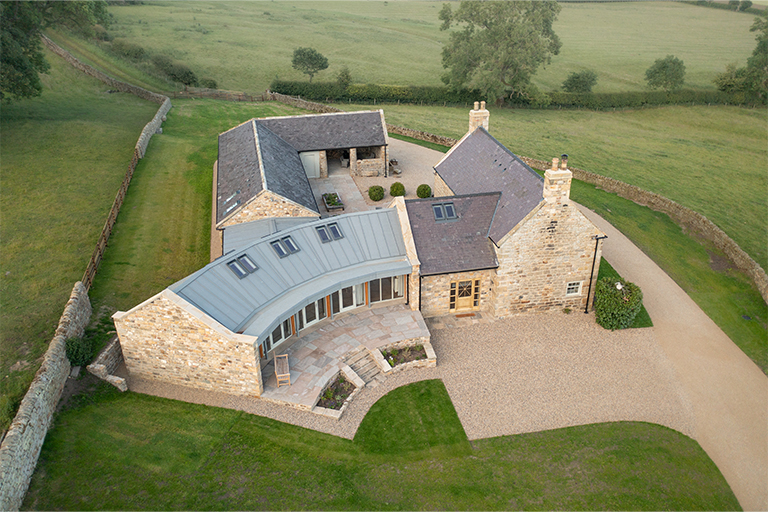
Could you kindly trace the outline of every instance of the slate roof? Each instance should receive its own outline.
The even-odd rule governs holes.
[[[543,179],[534,171],[493,137],[484,128],[480,127],[461,139],[435,166],[435,170],[456,195],[490,192],[501,192],[499,203],[488,235],[496,244],[542,201]]]
[[[325,114],[253,119],[219,135],[219,149],[216,212],[216,223],[220,222],[235,212],[263,190],[269,190],[314,211],[320,212],[299,155],[300,152],[359,147],[382,146],[387,144],[386,128],[381,111],[360,112]]]
[[[381,111],[365,111],[363,112],[339,113],[268,118],[258,120],[259,123],[265,126],[285,140],[299,152],[333,149],[343,149],[355,147],[382,146],[387,145],[386,132]]]
[[[384,209],[346,214],[302,224],[256,240],[210,263],[195,273],[167,288],[231,331],[260,337],[272,331],[278,323],[297,310],[335,290],[375,278],[408,274],[413,270],[408,259],[396,209]],[[260,269],[240,280],[226,264],[245,253]],[[269,243],[289,235],[301,250],[281,259]],[[337,222],[345,237],[323,244],[314,227]]]
[[[494,268],[498,267],[496,256],[488,235],[501,194],[500,191],[471,195],[408,200],[405,202],[419,260],[421,264],[420,275],[431,275]],[[458,218],[454,220],[436,221],[433,212],[432,205],[450,203],[454,205]]]

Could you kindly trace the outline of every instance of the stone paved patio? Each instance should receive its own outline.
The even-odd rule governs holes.
[[[349,313],[340,315],[332,321],[321,325],[315,330],[303,335],[293,344],[283,351],[277,352],[288,354],[292,385],[277,387],[274,371],[274,363],[270,362],[261,372],[265,390],[261,398],[286,403],[304,409],[312,409],[325,385],[342,368],[341,358],[348,352],[362,345],[369,349],[373,349],[393,343],[410,339],[430,336],[427,326],[420,313],[409,309],[406,305],[398,304],[371,308],[362,308]]]

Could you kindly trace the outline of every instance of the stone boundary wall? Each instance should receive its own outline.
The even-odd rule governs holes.
[[[263,95],[264,101],[276,101],[296,107],[320,113],[328,113],[345,112],[343,110],[330,106],[319,103],[304,100],[300,98],[285,95],[278,93],[268,91]]]
[[[139,158],[143,158],[150,140],[154,134],[158,132],[161,128],[162,123],[166,120],[166,115],[172,106],[170,99],[166,97],[152,120],[144,127],[135,147],[137,152],[138,152]]]
[[[74,286],[49,347],[44,356],[42,364],[35,376],[6,435],[0,448],[0,510],[18,510],[26,493],[46,435],[66,381],[71,369],[66,353],[65,345],[68,338],[82,336],[91,316],[92,311],[87,289],[79,280]]]
[[[615,193],[619,196],[668,215],[679,225],[700,235],[710,241],[728,257],[738,268],[746,273],[753,281],[766,303],[768,303],[768,277],[765,271],[720,228],[704,216],[663,196],[617,180],[577,168],[569,167],[574,178],[594,185],[608,192]],[[526,164],[535,169],[546,170],[552,165],[548,162],[524,157],[520,157]]]
[[[123,362],[123,355],[118,337],[114,336],[93,362],[86,367],[88,372],[109,383],[123,391],[127,390],[127,383],[124,378],[113,375],[118,366]]]
[[[416,139],[451,147],[457,143],[457,139],[451,138],[411,129],[387,123],[387,130],[388,132],[410,137]]]
[[[77,69],[103,82],[119,91],[133,94],[143,99],[157,103],[162,105],[168,98],[168,97],[115,79],[96,69],[88,65],[81,62],[65,50],[44,35],[40,35],[45,46],[58,55]]]

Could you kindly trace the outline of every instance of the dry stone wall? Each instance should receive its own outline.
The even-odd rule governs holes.
[[[118,333],[126,366],[130,375],[183,386],[192,387],[238,395],[260,396],[263,391],[259,357],[255,347],[255,338],[226,332],[213,321],[206,322],[200,312],[196,315],[179,305],[182,299],[166,290],[128,313],[117,312],[113,317]]]
[[[43,362],[21,404],[0,449],[0,510],[18,510],[28,487],[55,410],[71,368],[66,355],[65,343],[68,338],[82,336],[91,316],[91,306],[87,291],[82,282],[77,282],[74,287],[61,317],[55,334],[44,357]]]
[[[88,371],[99,378],[108,382],[122,391],[127,391],[127,384],[125,379],[113,375],[118,366],[123,362],[123,357],[121,347],[116,335],[107,345],[96,358],[93,363],[87,366]]]

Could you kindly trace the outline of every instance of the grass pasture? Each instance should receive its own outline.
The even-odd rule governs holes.
[[[82,276],[112,203],[132,157],[134,146],[144,125],[155,115],[157,105],[123,93],[107,94],[108,87],[74,69],[52,53],[45,52],[51,67],[50,73],[41,77],[45,88],[41,97],[7,104],[0,109],[0,183],[2,190],[0,197],[0,312],[0,429],[6,427],[38,368],[73,286]]]
[[[441,381],[422,381],[393,391],[375,403],[352,441],[232,410],[201,406],[132,393],[122,394],[102,382],[95,393],[58,415],[45,443],[23,510],[277,510],[300,509],[327,510],[399,510],[450,509],[454,510],[609,509],[638,510],[737,510],[740,506],[716,466],[695,441],[673,430],[645,423],[607,423],[469,442]]]
[[[768,216],[768,110],[721,106],[697,107],[669,107],[617,112],[519,110],[491,108],[490,129],[491,134],[517,154],[545,160],[567,153],[571,165],[626,182],[667,197],[704,215],[720,227],[764,268],[768,268],[768,232],[765,227]],[[399,105],[382,105],[388,123],[459,139],[467,131],[468,109],[463,107],[426,107]],[[339,105],[349,111],[371,109],[370,105]]]
[[[141,5],[114,5],[109,8],[115,18],[109,32],[156,53],[164,52],[188,64],[198,76],[213,77],[222,89],[261,93],[276,76],[292,81],[308,78],[290,66],[294,48],[311,45],[328,58],[330,67],[316,76],[315,80],[333,81],[343,65],[349,66],[354,82],[403,85],[441,85],[441,51],[449,33],[439,31],[438,13],[444,2],[315,2],[154,2]],[[533,78],[542,90],[558,90],[570,72],[593,68],[599,76],[595,92],[613,92],[645,89],[644,71],[657,59],[672,53],[686,62],[686,87],[713,89],[712,79],[732,61],[743,65],[755,45],[754,34],[749,32],[754,15],[705,8],[673,2],[620,2],[612,3],[565,3],[553,28],[564,44],[559,55]]]

